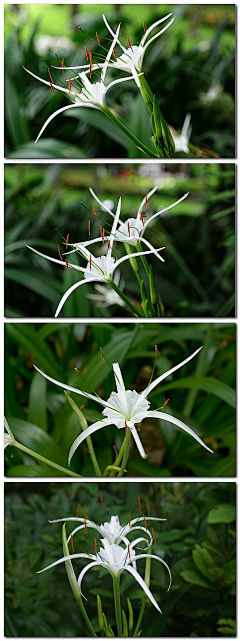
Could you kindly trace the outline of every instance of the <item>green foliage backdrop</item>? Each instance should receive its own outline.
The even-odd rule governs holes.
[[[54,315],[58,304],[66,289],[79,280],[79,273],[67,270],[38,256],[25,247],[25,243],[50,256],[58,258],[57,244],[70,233],[70,242],[78,242],[88,239],[88,220],[91,219],[91,238],[99,237],[100,220],[96,222],[92,213],[95,202],[89,192],[89,187],[93,188],[101,200],[110,199],[115,210],[119,197],[122,197],[121,219],[135,217],[141,201],[154,185],[159,185],[159,189],[149,200],[147,212],[151,214],[171,205],[189,191],[189,196],[181,203],[158,218],[146,231],[146,238],[157,248],[166,246],[162,254],[165,259],[164,265],[154,257],[148,257],[153,267],[156,283],[165,307],[165,315],[171,317],[221,317],[234,316],[235,302],[235,164],[171,164],[156,165],[151,163],[146,165],[70,165],[5,165],[5,315],[13,317],[50,317]],[[85,285],[73,293],[66,302],[61,313],[67,317],[101,317],[129,316],[129,311],[114,304],[109,308],[100,308],[87,297],[95,291],[92,285]],[[125,283],[124,291],[130,300],[140,303],[139,285],[128,261],[121,265],[121,273]],[[122,243],[115,243],[117,256],[125,254]],[[101,214],[104,221],[111,223],[110,216]],[[96,252],[101,250],[101,244],[95,244]],[[140,269],[144,279],[145,275],[139,260]],[[74,259],[77,263],[79,257],[75,253]],[[80,265],[85,266],[87,261],[82,260]]]
[[[128,512],[133,517],[138,515],[138,494],[144,507],[148,498],[151,516],[160,516],[168,521],[154,525],[157,543],[153,550],[169,564],[173,577],[172,589],[168,593],[166,572],[159,563],[153,561],[151,567],[151,589],[162,610],[162,615],[155,612],[151,603],[147,602],[141,637],[227,637],[235,635],[235,483],[103,483],[22,483],[6,484],[5,512],[6,526],[5,546],[6,550],[5,581],[6,594],[5,609],[6,616],[5,633],[7,637],[80,637],[88,635],[69,585],[64,564],[39,575],[35,572],[62,556],[61,533],[61,523],[51,524],[47,520],[76,515],[77,505],[80,501],[80,516],[86,503],[89,518],[101,524],[112,515],[118,514],[122,523],[128,518]],[[98,569],[88,571],[83,582],[83,592],[87,597],[86,608],[97,629],[96,604],[96,595],[100,594],[108,620],[114,626],[111,579],[110,575]],[[141,602],[141,590],[126,572],[121,579],[121,598],[123,609],[127,610],[126,599],[130,598],[133,606],[135,623],[137,618]],[[75,539],[76,552],[92,552],[93,540],[82,532]],[[85,561],[74,561],[75,572],[80,573]],[[144,573],[144,561],[139,561],[139,572]],[[104,511],[100,505],[100,492],[103,497]]]
[[[67,468],[67,457],[70,447],[80,431],[79,422],[60,388],[47,382],[40,374],[34,374],[33,363],[53,378],[89,392],[96,391],[106,400],[115,388],[113,373],[107,362],[101,363],[100,346],[109,362],[119,362],[127,389],[135,389],[139,392],[145,389],[150,379],[154,362],[155,368],[154,377],[180,362],[202,345],[204,346],[199,356],[170,376],[150,394],[152,410],[158,408],[169,398],[168,410],[195,430],[214,451],[214,455],[207,452],[194,440],[165,421],[143,420],[140,435],[148,455],[148,460],[141,459],[136,448],[132,446],[128,468],[130,475],[139,476],[235,476],[235,441],[236,427],[235,404],[236,351],[235,342],[235,325],[222,323],[172,324],[110,324],[105,323],[90,325],[57,322],[44,324],[5,323],[5,412],[15,438],[26,446]],[[52,468],[44,466],[13,447],[7,447],[6,452],[6,474],[13,476],[48,476],[57,474]],[[125,432],[114,427],[108,427],[95,433],[93,440],[101,470],[115,460],[113,445],[119,450]],[[86,444],[82,443],[72,459],[71,470],[84,476],[93,476],[93,470]],[[84,413],[89,423],[102,417],[99,406],[79,395],[71,393],[72,397],[79,407],[85,403]],[[158,359],[154,360],[154,347],[157,343],[159,351]],[[73,370],[78,367],[85,381]]]
[[[113,123],[96,110],[84,109],[71,110],[53,119],[43,136],[35,146],[34,141],[42,126],[51,113],[67,104],[66,98],[58,91],[53,97],[52,90],[31,77],[23,70],[23,66],[42,78],[48,79],[48,68],[64,58],[68,66],[86,64],[85,46],[90,46],[94,56],[97,47],[90,39],[97,31],[102,42],[108,47],[109,35],[101,17],[104,11],[113,29],[121,21],[122,40],[127,45],[126,35],[133,44],[138,44],[143,34],[143,21],[149,26],[172,11],[176,18],[171,28],[150,46],[145,57],[143,69],[162,110],[172,126],[180,132],[187,111],[192,114],[192,130],[191,142],[200,149],[197,154],[201,156],[201,147],[212,157],[223,157],[234,158],[235,154],[235,76],[234,63],[235,35],[234,31],[235,19],[235,4],[206,5],[132,4],[90,4],[72,5],[67,3],[58,5],[5,4],[5,124],[5,155],[10,158],[96,158],[143,157],[133,144]],[[151,134],[148,111],[133,81],[115,86],[108,94],[108,105],[143,143],[149,144]],[[54,71],[54,80],[61,79],[61,72]]]

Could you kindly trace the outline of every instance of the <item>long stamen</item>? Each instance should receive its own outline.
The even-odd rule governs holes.
[[[152,529],[152,534],[155,546],[157,545],[155,533],[153,527]]]
[[[85,46],[85,50],[87,61],[89,60],[89,54],[87,46]]]
[[[138,501],[139,513],[142,513],[141,506],[141,500],[139,496],[138,497]]]
[[[150,511],[149,504],[148,500],[146,500],[146,504],[148,516],[150,516]]]
[[[61,260],[63,260],[63,258],[59,247],[59,243],[57,246],[58,250],[58,253]]]
[[[50,87],[52,91],[54,95],[55,93],[55,92],[52,84],[50,80],[50,84],[49,82],[50,86]]]
[[[52,77],[50,69],[48,67],[48,71],[51,83],[54,83],[54,81]]]
[[[128,44],[132,51],[133,51],[130,40],[129,40],[128,36],[126,37],[127,39]]]
[[[100,496],[101,508],[103,511],[103,498],[101,493]]]
[[[69,239],[69,233],[67,234],[66,243],[66,249],[68,249]]]
[[[66,266],[68,273],[69,271],[69,267],[67,259],[65,259]]]
[[[155,343],[154,347],[155,353],[155,357],[157,360],[159,352],[158,349],[157,345]]]
[[[79,513],[80,503],[78,503],[77,508],[76,514],[76,518],[78,518]]]
[[[144,227],[144,221],[142,211],[140,213],[140,219]]]
[[[97,542],[95,538],[94,540],[94,549],[96,557],[97,557]]]
[[[103,244],[105,243],[105,228],[103,228],[102,232],[102,236]]]
[[[145,515],[143,514],[144,525],[147,532],[147,525]]]
[[[64,73],[64,57],[62,60],[62,73]]]
[[[70,534],[71,542],[72,551],[74,554],[74,547],[73,538],[72,534]]]
[[[129,528],[131,528],[131,521],[130,514],[128,514],[128,518]]]
[[[100,39],[97,32],[96,31],[96,36],[98,44],[101,45]]]
[[[143,25],[144,33],[146,33],[146,25],[145,21],[143,21]]]
[[[170,400],[171,399],[167,399],[164,403],[164,404],[162,408],[162,411],[163,413],[166,406]]]
[[[71,92],[71,79],[70,75],[68,79],[69,89],[69,95]]]
[[[88,234],[90,237],[91,231],[91,222],[89,219],[88,224]]]
[[[93,206],[93,213],[96,219],[97,221],[98,219],[98,218],[95,206]]]

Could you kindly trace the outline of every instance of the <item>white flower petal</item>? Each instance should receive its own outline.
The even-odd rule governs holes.
[[[66,265],[65,260],[62,261],[46,255],[32,247],[26,244],[26,247],[38,255],[52,262],[54,262],[66,268]],[[68,267],[72,268],[78,271],[82,272],[86,271],[82,268],[78,266],[71,263],[68,263]]]
[[[92,106],[87,104],[73,103],[75,104],[68,105],[59,109],[52,114],[51,114],[47,120],[44,124],[37,137],[35,141],[36,144],[43,132],[51,121],[54,118],[59,114],[69,109],[87,106],[87,107]]]
[[[148,224],[152,222],[152,220],[166,211],[170,210],[172,208],[177,205],[185,199],[189,194],[189,192],[188,192],[174,203],[171,205],[158,212],[154,214],[144,222],[144,228],[145,230],[148,225]]]
[[[111,407],[110,405],[98,396],[96,395],[90,394],[77,388],[75,388],[64,383],[58,381],[47,375],[43,372],[35,365],[33,365],[36,370],[37,371],[48,380],[53,383],[62,388],[71,392],[74,392],[85,397],[95,401],[99,403],[105,407]]]
[[[169,28],[174,21],[175,18],[172,18],[168,24],[158,33],[151,38],[145,45],[144,48],[144,53],[150,44],[157,38],[165,31]]]
[[[140,218],[140,215],[143,208],[145,204],[147,198],[147,203],[149,199],[154,193],[155,193],[158,188],[158,186],[155,186],[152,190],[151,189],[143,199],[138,209],[137,216],[137,218]]]
[[[76,450],[83,441],[84,440],[89,436],[100,429],[107,426],[111,425],[113,423],[108,419],[103,419],[99,421],[98,421],[87,428],[76,438],[71,447],[69,453],[68,458],[68,462],[69,466],[70,464],[72,457]],[[98,398],[95,399],[98,403]]]
[[[164,17],[160,19],[154,23],[147,29],[145,34],[143,36],[141,40],[141,43],[143,46],[149,34],[153,29],[166,20],[173,14],[171,13],[170,13]]]
[[[72,293],[76,289],[81,286],[87,283],[96,281],[97,280],[96,277],[91,279],[90,278],[86,279],[84,279],[72,285],[64,294],[57,308],[55,315],[57,318],[63,306],[67,299]]]
[[[100,562],[102,561],[97,560],[99,561],[95,561],[89,564],[84,568],[83,569],[79,575],[78,580],[78,584],[81,595],[81,596],[87,600],[85,596],[84,596],[82,592],[81,587],[82,580],[86,572],[91,568],[98,565],[103,566],[105,567],[103,563]]]
[[[166,412],[160,412],[156,410],[152,410],[154,411],[147,412],[147,417],[156,418],[158,418],[162,420],[165,420],[175,425],[192,436],[195,440],[199,442],[200,445],[210,452],[213,453],[213,452],[202,440],[192,429],[180,420],[173,416],[165,413]]]
[[[146,594],[152,603],[161,614],[162,612],[156,601],[153,596],[146,584],[140,575],[134,568],[129,565],[124,568],[125,569],[134,577]]]
[[[37,572],[37,573],[41,573],[53,567],[69,560],[71,560],[79,558],[85,558],[90,559],[94,558],[93,555],[91,555],[83,553],[77,553],[75,554],[68,555],[66,556],[61,558],[49,565],[43,569]]]
[[[118,392],[122,392],[124,393],[126,391],[122,375],[119,364],[117,363],[113,363],[113,366],[112,364],[117,390]]]
[[[166,568],[168,571],[170,579],[168,590],[169,591],[171,587],[172,581],[172,577],[170,569],[168,565],[162,558],[157,556],[158,555],[150,554],[141,554],[136,556],[136,561],[141,558],[146,558],[150,557],[153,559],[157,560],[163,564]]]
[[[156,379],[150,383],[146,389],[142,392],[142,396],[147,397],[150,393],[160,382],[166,378],[171,374],[180,368],[187,363],[193,358],[201,351],[202,347],[202,346],[195,351],[195,352],[185,359],[180,363],[161,375]]]

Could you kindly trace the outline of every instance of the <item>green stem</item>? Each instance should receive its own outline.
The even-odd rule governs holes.
[[[113,115],[113,113],[106,107],[104,107],[103,112],[104,113],[120,128],[121,128],[124,133],[136,144],[137,148],[138,148],[148,156],[153,158],[157,158],[158,156],[144,145],[144,143],[140,142],[132,132],[125,127],[121,121],[119,121],[117,117]]]
[[[113,576],[113,584],[114,600],[116,619],[118,637],[122,637],[122,622],[121,613],[120,592],[120,578],[116,576]]]
[[[143,281],[139,270],[137,261],[135,257],[129,260],[130,263],[134,273],[141,287]],[[131,248],[128,243],[124,243],[124,246],[128,255],[131,256],[132,252]]]
[[[123,455],[125,450],[126,441],[127,437],[125,436],[124,440],[121,446],[120,450],[116,459],[114,463],[114,466],[119,466],[122,460]],[[110,474],[110,478],[111,477],[115,476],[115,472],[114,474],[113,470]]]
[[[87,444],[90,456],[94,470],[96,476],[101,477],[102,473],[98,463],[93,445],[92,440],[90,435],[86,439]],[[73,400],[67,393],[65,390],[64,393],[69,403],[73,410],[77,415],[79,420],[80,426],[83,432],[88,426],[88,424],[84,416],[81,411]]]
[[[144,315],[142,311],[142,310],[136,308],[120,289],[118,287],[114,282],[112,279],[110,282],[109,280],[109,284],[131,310],[135,316],[139,317],[139,316],[143,317]]]
[[[145,255],[144,255],[140,253],[140,257],[142,261],[144,268],[149,280],[149,265]],[[160,316],[164,316],[164,306],[159,292],[156,287],[159,303],[159,314]],[[137,250],[140,252],[142,252],[143,251],[142,246],[140,241],[139,241],[137,246]]]
[[[131,437],[131,433],[129,428],[127,428],[127,433],[125,441],[126,441],[125,446],[123,457],[120,470],[117,476],[120,477],[124,474],[128,459],[129,455],[130,443]]]
[[[80,477],[82,476],[69,470],[59,465],[36,453],[35,452],[16,441],[12,444],[14,445],[19,449],[25,452],[35,458],[39,460],[49,466],[50,466],[67,475],[75,477]]]
[[[145,609],[147,597],[145,592],[144,591],[142,598],[142,603],[138,619],[135,630],[133,636],[135,638],[138,634],[142,621]],[[150,577],[151,561],[151,557],[147,557],[146,561],[145,570],[145,575],[144,580],[147,586],[148,588],[150,584]],[[152,547],[148,548],[148,554],[151,554],[151,548]]]

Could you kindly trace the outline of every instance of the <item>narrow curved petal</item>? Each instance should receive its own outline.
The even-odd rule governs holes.
[[[170,569],[167,563],[161,558],[155,555],[151,554],[140,554],[142,555],[138,555],[135,557],[136,561],[141,558],[145,558],[150,557],[153,559],[157,560],[163,564],[166,568],[168,571],[170,579],[168,590],[169,591],[171,587],[172,581],[172,577]]]
[[[68,243],[69,246],[74,247],[77,249],[81,249],[82,247],[86,247],[93,244],[97,242],[103,242],[101,235],[100,237],[90,240],[77,243]],[[109,237],[107,236],[105,236],[105,241],[108,241]],[[71,253],[73,252],[69,252],[67,253]],[[66,255],[65,253],[64,255]]]
[[[115,215],[98,197],[95,193],[92,188],[89,188],[89,190],[94,199],[96,200],[103,209],[113,217],[115,217]]]
[[[172,18],[168,24],[158,33],[151,38],[145,45],[144,48],[144,53],[150,44],[157,38],[165,31],[170,27],[173,22],[174,22],[175,18]]]
[[[71,392],[74,392],[89,399],[93,400],[99,403],[105,407],[110,407],[111,409],[111,405],[110,405],[98,396],[93,395],[81,390],[68,385],[64,383],[58,381],[47,375],[43,372],[35,365],[34,364],[34,368],[45,378],[54,384],[55,384],[60,387]]]
[[[183,194],[185,195],[171,205],[158,212],[154,214],[149,218],[148,218],[144,224],[144,229],[146,229],[146,228],[151,221],[152,223],[152,220],[166,211],[170,210],[172,208],[177,205],[185,199],[189,194],[189,192],[185,194]]]
[[[161,255],[159,255],[157,251],[156,252],[153,246],[152,246],[150,242],[145,239],[144,237],[140,237],[141,242],[143,243],[154,252],[155,256],[162,262],[165,262]],[[158,250],[159,251],[165,249],[165,247],[163,247]]]
[[[107,426],[112,425],[112,421],[109,419],[105,419],[98,421],[87,428],[76,438],[71,447],[69,452],[68,459],[68,464],[69,466],[72,458],[72,457],[76,450],[83,441],[84,440],[95,432],[102,428]],[[93,399],[98,401],[98,397],[97,399]]]
[[[171,415],[167,414],[164,412],[160,412],[156,410],[154,410],[146,413],[146,417],[157,418],[162,419],[160,420],[165,420],[175,425],[190,435],[203,447],[210,452],[213,453],[213,452],[192,429],[180,420]]]
[[[53,567],[69,560],[71,560],[79,558],[87,558],[88,560],[94,558],[93,556],[88,554],[82,553],[77,553],[75,554],[68,555],[66,556],[61,558],[49,565],[43,569],[37,572],[37,573],[41,573]]]
[[[145,517],[146,522],[148,520],[161,521],[165,521],[168,519],[164,518],[156,517],[145,516]],[[144,518],[142,517],[138,517],[132,520],[131,519],[131,524],[136,525],[134,524],[140,521],[144,521]]]
[[[92,282],[95,282],[96,280],[100,280],[100,278],[96,279],[97,278],[91,278],[93,279],[87,278],[89,279],[84,279],[72,285],[64,294],[57,308],[55,315],[57,318],[64,304],[68,298],[72,293],[76,289],[84,284]]]
[[[109,61],[113,52],[113,50],[116,44],[117,41],[118,43],[118,37],[121,25],[121,23],[120,23],[115,34],[111,45],[108,52],[102,68],[101,77],[102,82],[104,82],[107,69]]]
[[[107,91],[108,91],[110,87],[119,83],[126,82],[126,81],[134,79],[136,82],[136,78],[138,79],[139,76],[144,74],[143,73],[142,71],[139,75],[135,70],[135,74],[134,71],[134,67],[133,69],[133,75],[129,76],[125,78],[121,78],[113,81],[107,86]],[[140,86],[139,80],[138,82],[138,86]]]
[[[147,198],[147,203],[149,199],[154,193],[155,193],[158,188],[158,186],[156,186],[151,190],[147,194],[143,199],[138,209],[137,216],[138,220],[140,217],[140,215],[143,208],[145,204]]]
[[[26,244],[26,247],[38,255],[52,262],[54,262],[66,268],[66,264],[64,260],[62,261],[46,255],[32,247]],[[73,264],[69,263],[68,262],[68,267],[72,268],[78,271],[83,272],[85,271],[85,269]]]
[[[143,395],[145,399],[149,394],[157,385],[171,374],[181,367],[186,364],[200,352],[202,348],[202,347],[198,348],[195,352],[185,359],[180,363],[161,375],[151,383],[148,386],[142,393],[142,397]]]
[[[29,70],[24,67],[23,68],[24,70],[36,79],[45,84],[49,87],[51,87],[51,86],[60,91],[61,91],[69,96],[74,98],[74,96],[73,92],[70,92],[70,94],[68,89],[61,86],[59,86],[51,82],[49,81],[51,80],[45,80],[35,74]]]
[[[115,37],[115,33],[114,33],[106,19],[105,15],[103,15],[103,19],[107,28],[112,36]],[[126,48],[122,45],[120,41],[117,38],[116,43],[117,41],[120,47],[121,47],[122,51],[126,52]]]
[[[93,109],[93,105],[89,104],[84,104],[76,103],[78,104],[73,103],[75,104],[68,105],[59,109],[52,114],[51,115],[44,124],[37,137],[35,141],[36,144],[43,132],[51,121],[54,118],[61,113],[67,110],[75,108],[84,107],[92,107]]]
[[[124,569],[128,571],[135,579],[139,584],[146,594],[152,603],[161,614],[162,612],[156,601],[153,596],[146,584],[140,575],[134,568],[129,565],[124,568]]]
[[[147,455],[144,449],[141,441],[135,426],[131,423],[130,425],[130,422],[127,422],[129,428],[133,437],[139,452],[142,458],[145,459],[147,458]]]
[[[142,255],[147,255],[160,251],[161,247],[160,249],[156,250],[155,249],[150,251],[139,252],[135,252],[124,256],[121,258],[117,260],[113,268],[112,273],[113,273],[118,266],[123,262],[126,260],[130,260],[129,259],[134,257],[138,257]]]
[[[82,580],[86,572],[91,568],[98,565],[99,566],[106,566],[100,561],[95,561],[89,564],[84,568],[83,569],[79,575],[78,580],[78,584],[80,592],[82,597],[87,600],[85,596],[84,596],[82,592],[81,587]]]
[[[118,224],[121,211],[121,198],[120,196],[118,203],[116,212],[112,227],[110,235],[109,251],[108,253],[109,257],[111,257],[113,244],[115,237],[117,226]]]
[[[122,375],[119,364],[117,363],[113,363],[113,366],[112,364],[114,374],[117,391],[121,393],[126,391]]]
[[[149,34],[153,29],[166,20],[170,17],[171,17],[172,13],[169,14],[165,16],[166,17],[160,19],[154,23],[147,29],[145,34],[143,36],[141,40],[141,43],[143,46]]]

